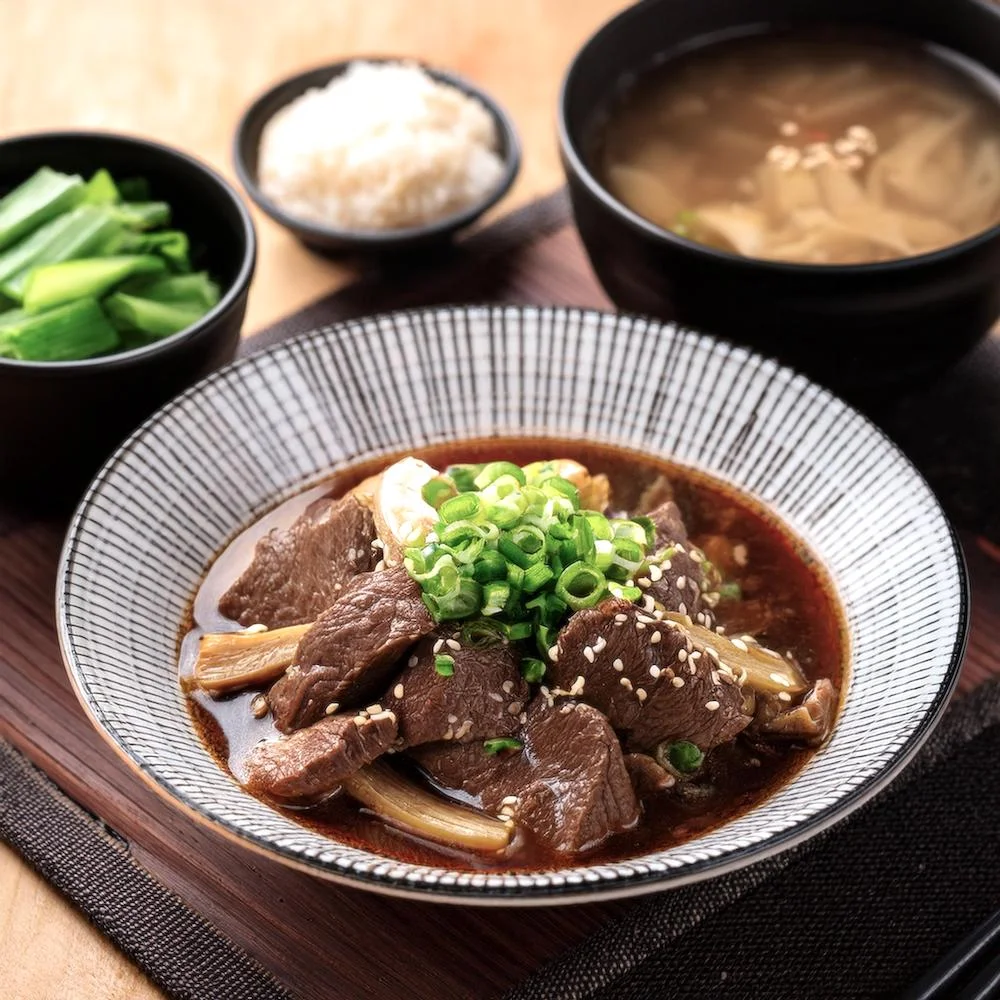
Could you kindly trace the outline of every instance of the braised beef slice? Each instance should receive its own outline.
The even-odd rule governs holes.
[[[645,593],[650,596],[667,611],[674,611],[694,617],[708,612],[702,595],[707,583],[702,563],[692,555],[687,530],[678,507],[673,501],[666,501],[648,514],[656,528],[655,552],[659,554],[666,550],[666,558],[650,576],[648,586],[642,585]]]
[[[326,717],[313,725],[273,742],[259,744],[250,754],[246,763],[245,787],[253,794],[286,801],[313,801],[330,792],[344,779],[385,752],[397,736],[396,720],[391,712],[381,711],[371,715],[342,714]]]
[[[797,706],[791,707],[774,698],[758,698],[753,730],[755,735],[770,741],[790,741],[808,746],[817,746],[827,738],[832,728],[839,697],[837,690],[827,678],[818,680]]]
[[[640,753],[629,753],[624,756],[624,762],[636,793],[639,798],[651,797],[673,787],[676,783],[675,777],[662,767],[658,762],[648,755]]]
[[[403,567],[356,576],[331,607],[322,613],[300,641],[293,664],[272,687],[268,696],[276,725],[283,733],[302,728],[323,717],[330,704],[357,705],[372,701],[383,690],[406,650],[436,627],[421,598],[420,588]]]
[[[397,715],[401,746],[412,746],[443,740],[466,742],[513,734],[520,727],[519,718],[529,699],[529,688],[519,671],[520,657],[513,646],[498,644],[486,647],[463,647],[454,650],[447,642],[458,643],[460,639],[449,630],[439,632],[423,641],[412,651],[405,667],[379,702]],[[439,641],[442,645],[440,652],[454,657],[453,674],[447,677],[436,673],[434,648]]]
[[[704,750],[733,739],[751,720],[745,713],[742,689],[727,668],[720,667],[716,651],[695,641],[683,626],[671,621],[661,621],[629,602],[610,597],[594,608],[576,612],[559,634],[557,660],[548,667],[549,683],[603,710],[614,728],[625,735],[628,749],[652,751],[663,740],[686,739]]]
[[[381,555],[371,544],[376,534],[372,514],[351,495],[338,500],[325,498],[315,501],[288,529],[274,529],[257,543],[251,564],[219,601],[220,612],[245,626],[260,623],[272,628],[311,622],[335,601],[346,584],[357,575],[371,571]]]
[[[587,705],[565,700],[550,707],[543,698],[534,700],[521,735],[525,746],[519,751],[488,756],[480,743],[427,745],[413,752],[423,768],[440,785],[461,790],[479,801],[483,809],[495,814],[506,814],[531,831],[538,840],[557,852],[578,852],[597,846],[610,836],[632,826],[638,820],[639,809],[617,738],[601,713]]]

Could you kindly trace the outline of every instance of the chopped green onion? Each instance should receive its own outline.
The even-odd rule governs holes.
[[[473,619],[463,624],[460,633],[460,640],[463,647],[483,648],[501,644],[508,639],[506,627],[502,623],[483,619]]]
[[[693,743],[683,740],[671,742],[667,747],[666,755],[671,765],[682,774],[692,774],[700,768],[704,760],[704,753]]]
[[[453,481],[446,477],[438,476],[425,483],[421,492],[423,500],[436,510],[448,499],[457,495],[457,490]]]
[[[555,574],[551,568],[543,562],[539,562],[529,567],[525,572],[523,586],[523,590],[527,593],[533,593],[554,579]]]
[[[631,602],[637,601],[642,597],[642,592],[637,586],[626,586],[610,580],[608,584],[608,589],[612,596],[624,600]]]
[[[4,249],[50,220],[75,207],[84,199],[86,188],[81,176],[62,174],[47,167],[43,167],[0,200],[0,249]]]
[[[555,586],[555,594],[574,610],[596,606],[604,594],[607,581],[603,574],[595,568],[582,562],[577,562],[564,569]]]
[[[487,616],[498,614],[503,611],[511,595],[511,588],[508,582],[489,582],[483,588],[483,600],[482,613]]]
[[[531,622],[524,621],[506,626],[508,641],[518,641],[527,639],[531,636],[533,629]]]
[[[505,461],[494,461],[486,464],[474,478],[473,482],[477,489],[483,490],[502,477],[509,476],[516,480],[517,485],[524,486],[526,482],[524,471],[518,466],[513,463]]]
[[[170,268],[175,272],[185,273],[191,271],[189,240],[184,232],[176,230],[166,230],[155,232],[135,232],[124,229],[117,241],[112,244],[113,249],[108,251],[114,253],[155,254],[164,258]]]
[[[719,586],[718,592],[721,599],[738,601],[742,599],[742,589],[739,581],[727,581]]]
[[[168,203],[160,201],[149,201],[145,202],[128,202],[115,206],[112,210],[115,218],[129,228],[142,231],[168,225],[171,218],[171,211]]]
[[[539,683],[544,677],[547,669],[546,665],[542,660],[531,657],[526,657],[522,659],[521,668],[521,673],[523,678],[530,683]]]
[[[452,480],[460,493],[476,492],[475,478],[484,467],[480,464],[450,465],[445,471],[444,475]]]
[[[483,506],[482,500],[474,493],[462,493],[445,501],[438,512],[442,522],[449,523],[457,521],[474,519],[481,514]]]
[[[519,751],[523,748],[523,744],[520,740],[509,737],[500,737],[484,741],[483,746],[486,753],[490,755],[495,755],[505,751]]]
[[[212,280],[205,271],[195,273],[133,278],[123,284],[120,291],[158,302],[199,306],[206,310],[213,308],[219,302],[220,292],[217,283]]]
[[[436,654],[434,658],[435,662],[435,670],[437,674],[443,677],[451,677],[454,673],[454,665],[455,661],[453,656],[446,654]]]
[[[508,579],[508,565],[502,554],[496,550],[486,548],[475,562],[473,569],[474,579],[481,583],[485,584],[492,581]]]

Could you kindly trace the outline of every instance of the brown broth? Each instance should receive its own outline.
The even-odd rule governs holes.
[[[655,224],[714,247],[754,257],[809,264],[867,263],[929,252],[970,237],[1000,221],[1000,106],[992,76],[955,55],[893,37],[775,33],[720,41],[650,68],[625,85],[599,117],[591,160],[600,179],[620,201]]]
[[[826,573],[807,549],[758,504],[734,489],[700,473],[643,454],[603,445],[542,439],[490,439],[422,449],[413,453],[441,469],[452,463],[506,459],[521,464],[557,456],[575,458],[595,472],[606,472],[612,484],[612,507],[636,513],[664,499],[663,484],[668,480],[694,541],[725,564],[726,576],[739,582],[746,602],[723,602],[717,610],[720,624],[735,623],[742,632],[759,623],[758,635],[767,646],[791,652],[809,678],[828,677],[842,690],[846,676],[847,641],[843,616]],[[813,751],[789,748],[763,754],[740,739],[709,754],[702,799],[683,801],[671,793],[646,800],[640,824],[585,855],[587,862],[610,862],[666,848],[717,827],[759,804],[803,767]],[[533,870],[562,866],[572,860],[550,853],[520,831],[512,849],[500,861],[427,842],[391,827],[343,795],[335,795],[317,807],[280,810],[292,819],[339,841],[410,862],[472,870]],[[218,602],[223,592],[250,561],[256,540],[273,527],[288,525],[320,494],[340,495],[395,458],[390,457],[344,469],[321,485],[291,498],[237,536],[219,555],[196,594],[181,646],[180,673],[190,672],[198,634],[239,627],[219,615]],[[217,700],[197,692],[188,701],[195,728],[220,765],[239,779],[243,757],[256,742],[274,732],[270,718],[255,720],[250,711],[253,690]],[[740,566],[732,558],[731,542],[746,546],[747,566]]]

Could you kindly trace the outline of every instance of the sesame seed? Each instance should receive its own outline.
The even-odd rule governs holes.
[[[472,720],[466,720],[455,734],[455,739],[460,740],[466,736],[471,730],[473,725]]]
[[[558,645],[554,645],[548,649],[548,655],[550,659],[554,662],[558,661],[559,653],[559,649]]]
[[[516,701],[510,704],[507,709],[508,713],[513,716],[517,716],[522,710],[523,706],[522,702]]]
[[[369,714],[375,714],[380,713],[384,710],[378,702],[366,707],[365,711]]]
[[[606,640],[603,636],[599,636],[593,644],[593,649],[596,655],[603,651],[607,644]]]
[[[683,575],[678,576],[676,580],[676,585],[679,590],[684,588],[687,582],[687,576]]]
[[[720,635],[725,635],[726,630],[724,625],[720,625],[715,628],[715,632]]]
[[[444,733],[442,738],[445,740],[450,740],[454,739],[454,731],[452,726],[449,727]]]
[[[657,619],[650,615],[641,613],[636,615],[637,620],[646,624],[651,624],[655,623]]]
[[[785,687],[790,686],[788,678],[784,675],[773,671],[769,676],[772,681]]]
[[[663,672],[667,678],[672,679],[676,675],[671,667],[667,667]]]
[[[639,621],[635,622],[635,627],[637,631],[643,631],[646,627],[646,623]]]
[[[508,694],[512,692],[514,686],[514,682],[509,679],[503,682],[502,687],[503,691]]]
[[[516,805],[518,802],[518,796],[514,795],[510,795],[505,797],[501,800],[501,806],[510,805]]]
[[[685,682],[683,678],[676,675],[672,680],[672,685],[676,688],[681,688],[684,686]]]
[[[440,652],[444,645],[444,639],[438,639],[435,643],[433,647],[433,653],[436,654]]]
[[[648,595],[643,595],[643,607],[646,611],[651,612],[655,611],[656,607],[654,599]]]
[[[519,717],[519,721],[522,725],[526,723],[527,719],[527,713],[522,711]]]
[[[375,565],[373,571],[378,573],[386,569],[386,565],[384,560],[379,560]]]
[[[617,624],[621,624],[627,621],[627,615],[623,613],[618,613],[614,616],[614,620]]]
[[[583,653],[584,657],[589,661],[587,662],[593,663],[595,659],[594,650],[588,645],[583,647]]]
[[[447,715],[447,720],[450,724],[454,724],[458,722],[457,716],[453,714]]]
[[[257,694],[252,700],[250,706],[253,717],[259,719],[264,717],[269,712],[269,706],[266,697],[261,694]],[[328,705],[327,714],[331,714]]]
[[[659,566],[654,564],[649,567],[649,576],[652,582],[658,582],[662,579],[663,573]]]
[[[416,667],[419,661],[417,655],[413,655],[408,658],[407,665],[410,667]]]
[[[720,707],[720,703],[715,700],[709,700],[705,705],[705,709],[711,712],[717,711]]]
[[[568,692],[571,695],[575,696],[583,693],[585,686],[585,678],[581,675],[576,677]]]
[[[503,703],[503,696],[497,692],[489,692],[488,695],[489,698],[499,703]]]
[[[633,687],[632,682],[628,677],[624,676],[620,678],[620,684],[628,690],[631,691]]]
[[[746,643],[741,640],[737,638],[731,640],[733,646],[740,650],[744,652],[748,652],[749,648]]]
[[[620,672],[624,670],[624,666],[623,662],[620,658],[616,658],[613,662],[613,667],[615,670]]]
[[[655,679],[659,677],[661,672],[660,668],[657,664],[652,664],[649,669],[650,675]]]
[[[721,661],[720,660],[720,656],[718,652],[714,647],[706,646],[705,650],[708,655],[717,662]]]
[[[384,549],[384,544],[381,539],[375,538],[371,543],[371,547],[378,549]]]
[[[670,570],[672,565],[670,560],[666,558],[661,564],[662,569],[668,571]]]
[[[782,691],[777,694],[780,701],[787,702],[791,702],[791,695],[786,691]]]
[[[446,639],[446,644],[450,649],[454,651],[458,651],[462,649],[460,642],[452,638]]]
[[[564,704],[560,709],[560,714],[568,714],[572,711],[573,707],[571,704]]]
[[[661,640],[661,632],[657,630],[652,633],[650,637],[650,644],[658,644]]]
[[[640,687],[635,690],[636,697],[640,702],[644,702],[647,697],[647,693],[644,689]]]
[[[689,661],[688,671],[691,676],[696,675],[697,671],[697,667],[695,662]]]
[[[363,714],[359,714],[354,717],[353,722],[357,725],[361,725],[365,724],[368,720],[367,716]]]
[[[700,659],[702,655],[700,651],[694,650],[689,653],[689,660],[696,661]]]
[[[687,659],[688,655],[687,650],[682,648],[676,653],[678,661],[683,663]]]
[[[268,627],[262,623],[255,623],[242,630],[245,635],[257,634],[269,631]]]
[[[652,585],[652,581],[647,577],[642,577],[637,580],[638,586],[643,589],[649,589]]]
[[[681,615],[687,615],[687,610],[685,602],[680,602],[678,606],[678,610]]]

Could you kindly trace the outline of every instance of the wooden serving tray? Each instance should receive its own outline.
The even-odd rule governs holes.
[[[275,974],[291,990],[307,997],[489,997],[498,995],[631,904],[626,902],[515,910],[410,902],[336,886],[270,861],[210,831],[164,801],[127,768],[91,726],[71,690],[59,652],[54,623],[55,574],[67,520],[32,520],[0,512],[0,734],[48,773],[61,788],[126,841],[136,861]],[[993,339],[926,397],[897,405],[882,421],[918,462],[960,527],[973,582],[973,629],[960,688],[966,692],[1000,670],[1000,491],[997,486],[1000,428],[1000,343]],[[446,302],[491,301],[611,307],[590,270],[561,196],[543,200],[469,239],[463,248],[414,272],[374,274],[246,343],[249,351],[314,326],[375,311]]]

